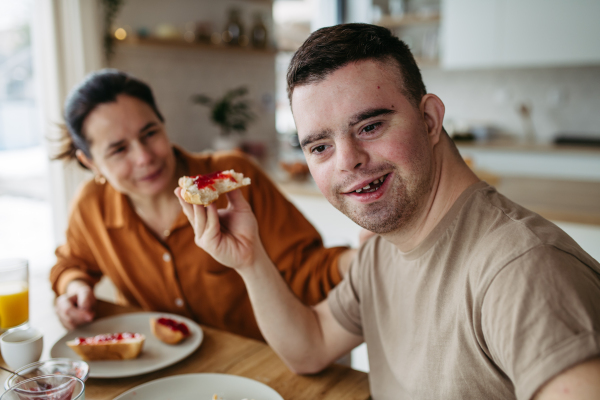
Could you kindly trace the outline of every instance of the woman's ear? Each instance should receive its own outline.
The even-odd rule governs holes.
[[[445,107],[440,98],[433,94],[426,94],[421,101],[421,108],[427,128],[428,135],[433,145],[438,144],[441,133],[443,130],[443,122],[445,111]]]
[[[85,154],[82,150],[78,149],[75,154],[77,158],[77,160],[96,175],[100,174],[99,173],[99,172],[91,160]]]

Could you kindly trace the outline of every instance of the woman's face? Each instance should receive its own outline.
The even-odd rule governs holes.
[[[90,145],[91,160],[86,159],[94,174],[102,174],[115,189],[129,196],[154,196],[170,188],[175,173],[176,161],[163,124],[149,105],[137,98],[125,95],[119,95],[115,102],[100,104],[88,115],[83,124],[83,131]]]

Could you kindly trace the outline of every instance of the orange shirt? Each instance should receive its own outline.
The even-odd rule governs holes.
[[[93,285],[104,275],[109,277],[118,289],[121,303],[139,306],[145,310],[168,312],[186,316],[200,323],[250,337],[262,339],[243,280],[235,271],[220,264],[195,244],[193,230],[182,211],[175,221],[164,243],[158,240],[137,215],[126,196],[118,192],[108,183],[101,185],[91,181],[83,186],[75,201],[70,217],[65,244],[56,249],[57,261],[50,274],[53,290],[59,295],[65,292],[68,283],[75,279],[82,279]],[[238,153],[218,153],[210,155],[193,155],[175,148],[176,154],[187,162],[188,174],[195,175],[230,169],[242,172],[251,179],[251,185],[240,189],[250,204],[258,220],[260,236],[267,252],[294,293],[306,304],[313,305],[326,298],[327,294],[341,279],[337,264],[338,257],[346,248],[324,248],[318,232],[290,202],[282,195],[268,177],[250,160]],[[220,209],[228,204],[224,195],[216,202]]]

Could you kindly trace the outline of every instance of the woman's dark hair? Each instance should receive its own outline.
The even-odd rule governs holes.
[[[365,60],[374,60],[387,63],[392,62],[397,66],[402,87],[400,88],[412,104],[418,107],[421,99],[427,92],[419,69],[407,45],[392,34],[389,29],[373,25],[356,23],[349,23],[323,28],[312,33],[294,55],[290,63],[287,74],[287,82],[288,96],[291,104],[294,87],[319,82],[327,78],[329,74],[350,63]]]
[[[89,143],[82,129],[85,119],[98,105],[106,103],[115,102],[119,95],[127,95],[138,99],[149,105],[162,123],[164,119],[157,107],[151,88],[145,83],[123,72],[113,69],[104,69],[89,74],[82,83],[73,89],[66,99],[64,115],[65,124],[60,142],[60,148],[52,159],[76,159],[76,151],[81,150],[87,157],[91,159]]]

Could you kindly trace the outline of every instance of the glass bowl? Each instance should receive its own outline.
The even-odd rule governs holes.
[[[48,360],[31,363],[24,366],[16,370],[14,374],[7,379],[4,386],[5,390],[6,390],[25,380],[39,376],[46,375],[62,375],[73,376],[78,378],[85,382],[87,380],[89,373],[89,366],[86,362],[78,360],[73,360],[65,358],[54,358]]]
[[[0,396],[0,400],[85,400],[85,385],[83,381],[73,376],[54,374],[52,375],[45,375],[23,380],[17,383]]]

